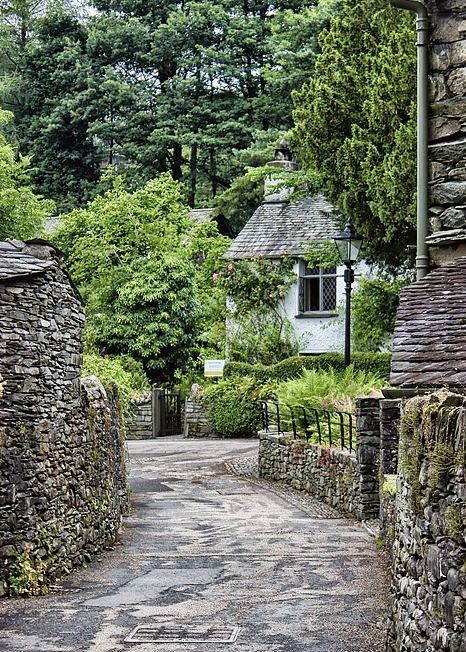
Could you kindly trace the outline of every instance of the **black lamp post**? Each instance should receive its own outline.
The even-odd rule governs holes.
[[[344,362],[346,368],[350,363],[351,331],[351,296],[352,284],[354,280],[354,274],[353,265],[357,260],[362,244],[363,238],[356,234],[351,224],[347,224],[343,232],[333,237],[341,259],[346,268],[344,272],[345,289],[346,297],[345,324],[345,339]]]

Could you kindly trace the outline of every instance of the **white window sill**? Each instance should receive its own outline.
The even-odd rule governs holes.
[[[331,318],[338,317],[339,313],[335,311],[313,311],[311,312],[305,312],[296,314],[295,317],[297,319],[306,319],[327,318]]]

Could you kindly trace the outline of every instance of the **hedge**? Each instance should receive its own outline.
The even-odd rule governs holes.
[[[294,356],[273,365],[267,366],[258,364],[254,365],[240,362],[228,362],[225,366],[224,377],[229,378],[249,376],[258,381],[266,383],[275,380],[283,381],[297,377],[306,369],[326,369],[333,368],[337,370],[344,370],[344,357],[342,353],[327,353],[310,356]],[[374,353],[354,352],[351,361],[356,371],[364,370],[371,372],[388,381],[390,372],[391,353]]]
[[[253,390],[253,381],[249,378],[242,382],[235,380],[221,380],[217,383],[206,388],[203,397],[203,402],[207,410],[207,422],[217,436],[224,437],[247,437],[256,436],[261,424],[261,413],[259,401]]]

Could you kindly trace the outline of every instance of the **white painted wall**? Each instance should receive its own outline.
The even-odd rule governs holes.
[[[292,325],[294,333],[300,344],[300,353],[321,353],[333,351],[344,351],[344,332],[345,296],[343,275],[345,266],[339,266],[337,270],[337,316],[317,316],[307,315],[298,317],[298,281],[292,285],[283,303],[284,313]],[[358,276],[371,277],[371,269],[364,261],[355,266],[356,277],[353,287],[353,291],[357,289]],[[293,270],[297,278],[299,274],[299,262],[296,261]]]

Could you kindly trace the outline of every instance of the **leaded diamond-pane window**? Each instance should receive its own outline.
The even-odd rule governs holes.
[[[299,306],[299,312],[327,312],[336,310],[336,282],[337,276],[336,267],[324,268],[317,267],[311,268],[303,262],[301,268]]]

